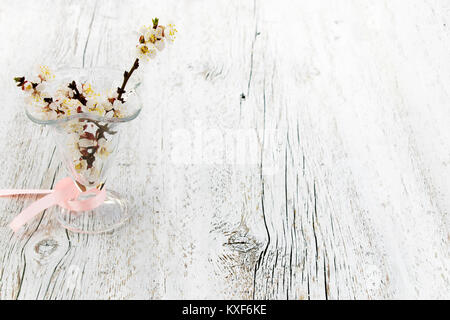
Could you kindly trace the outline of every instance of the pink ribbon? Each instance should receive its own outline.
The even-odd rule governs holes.
[[[12,221],[9,226],[16,233],[21,227],[32,219],[38,214],[44,210],[55,205],[77,212],[91,210],[101,205],[106,200],[106,190],[99,190],[95,188],[85,192],[81,192],[76,186],[71,178],[67,177],[56,183],[53,190],[35,190],[31,189],[21,190],[16,190],[12,189],[8,190],[0,190],[0,196],[9,196],[31,194],[45,194],[47,195],[33,203],[25,209],[17,216]],[[95,193],[95,196],[85,200],[76,200],[80,194],[87,194],[90,193]]]

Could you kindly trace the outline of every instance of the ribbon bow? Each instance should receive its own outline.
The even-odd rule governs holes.
[[[75,185],[72,179],[67,177],[56,183],[53,190],[35,190],[31,189],[21,190],[14,189],[0,190],[0,196],[9,196],[29,194],[45,194],[47,195],[33,203],[16,216],[8,226],[16,233],[21,227],[32,219],[38,214],[44,210],[55,205],[58,205],[63,208],[78,212],[91,210],[101,205],[105,201],[106,195],[106,190],[99,190],[95,188],[85,192],[81,192]],[[87,194],[90,193],[95,193],[95,196],[85,200],[74,200],[81,194]]]

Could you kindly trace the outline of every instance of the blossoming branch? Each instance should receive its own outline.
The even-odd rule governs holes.
[[[32,116],[45,121],[67,118],[67,121],[57,122],[61,132],[59,141],[65,145],[66,154],[65,158],[69,163],[70,170],[75,175],[77,184],[83,191],[90,187],[95,186],[101,190],[103,183],[101,177],[109,156],[115,149],[117,139],[112,138],[118,132],[114,130],[113,118],[120,119],[135,114],[136,100],[132,100],[132,90],[127,90],[127,85],[131,76],[139,67],[140,62],[146,62],[155,57],[157,53],[163,50],[167,43],[172,43],[176,36],[177,31],[173,25],[159,25],[159,19],[154,18],[150,27],[143,26],[140,30],[135,52],[136,57],[131,68],[123,73],[123,78],[120,86],[110,88],[106,87],[101,91],[94,87],[95,81],[80,79],[78,82],[72,79],[77,75],[71,74],[63,79],[55,79],[55,75],[45,65],[38,68],[36,78],[17,77],[13,79],[26,95],[27,110]]]
[[[177,29],[171,24],[164,26],[159,24],[159,18],[154,18],[150,27],[141,27],[138,42],[136,46],[136,58],[130,70],[124,72],[122,84],[116,89],[111,88],[106,92],[98,92],[89,82],[77,83],[74,81],[61,85],[53,94],[48,92],[48,84],[56,78],[47,66],[41,66],[38,71],[37,77],[30,79],[23,77],[18,77],[14,78],[16,83],[27,95],[26,102],[34,107],[34,111],[41,113],[43,120],[53,120],[58,118],[70,116],[79,113],[93,113],[110,118],[121,118],[126,116],[126,86],[134,71],[138,69],[140,61],[146,62],[155,57],[157,53],[165,48],[166,42],[171,43],[175,40]]]

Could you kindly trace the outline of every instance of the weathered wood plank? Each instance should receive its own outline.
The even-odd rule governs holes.
[[[424,164],[420,150],[428,156],[441,154],[441,149],[447,142],[433,143],[436,149],[417,145],[415,139],[435,140],[422,126],[434,116],[415,101],[418,82],[412,81],[410,71],[424,67],[415,78],[434,77],[434,69],[428,69],[427,57],[414,58],[424,47],[433,48],[433,54],[445,56],[434,33],[426,32],[429,46],[418,47],[419,38],[407,31],[412,28],[437,32],[441,28],[429,16],[429,7],[419,2],[409,3],[391,2],[372,4],[361,2],[337,2],[325,7],[320,3],[306,4],[297,10],[291,5],[288,11],[268,9],[268,20],[300,21],[298,27],[289,26],[297,32],[297,37],[284,32],[284,25],[271,24],[272,42],[264,47],[274,48],[273,69],[265,78],[266,88],[260,94],[273,113],[265,117],[287,132],[278,139],[281,148],[273,155],[285,160],[285,177],[278,175],[264,181],[264,198],[269,207],[271,243],[260,261],[260,286],[254,291],[267,298],[341,298],[446,297],[448,289],[448,197],[438,206],[434,205],[433,189],[437,187],[425,172],[432,169],[446,176],[445,163]],[[283,220],[297,222],[305,241],[297,240],[289,233]],[[448,136],[448,129],[436,123],[433,137]],[[435,110],[448,119],[448,111],[443,103],[434,104]],[[435,92],[438,96],[444,94],[440,85],[426,88]],[[291,256],[305,259],[288,268]],[[292,292],[288,275],[294,278],[296,292]],[[440,183],[439,191],[447,194],[448,188]],[[410,118],[399,109],[417,114]],[[430,95],[423,91],[419,99],[425,99]],[[259,59],[267,66],[267,55]],[[407,18],[403,17],[404,12],[414,12]],[[269,23],[262,21],[263,29]],[[292,177],[297,171],[298,180]],[[291,255],[289,249],[295,245]]]

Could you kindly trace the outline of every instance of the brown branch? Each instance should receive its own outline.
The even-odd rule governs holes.
[[[100,124],[100,122],[92,119],[86,118],[79,118],[79,121],[85,121],[90,122],[96,125],[98,128],[107,133],[113,135],[117,133],[117,131],[113,131],[109,129],[107,124],[103,125]]]
[[[133,72],[139,67],[139,58],[136,58],[133,65],[129,71],[125,71],[124,74],[124,79],[122,84],[120,88],[119,86],[117,89],[118,96],[117,99],[123,103],[125,102],[123,98],[122,99],[122,94],[125,93],[125,88],[128,81]]]
[[[87,102],[86,98],[80,93],[75,82],[76,81],[73,81],[67,86],[74,91],[73,99],[77,99],[78,100],[85,106]]]

